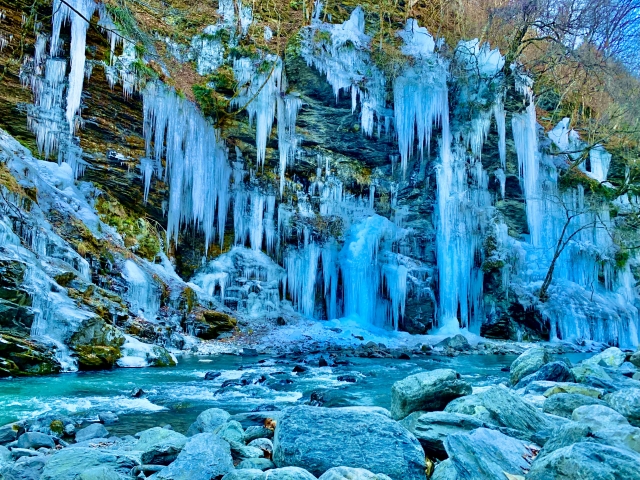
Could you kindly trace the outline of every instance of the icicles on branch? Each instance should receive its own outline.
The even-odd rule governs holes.
[[[208,123],[192,103],[180,97],[172,90],[159,83],[150,83],[143,93],[144,99],[144,132],[147,156],[155,161],[155,174],[160,177],[162,170],[162,157],[166,162],[164,177],[170,186],[167,234],[169,242],[172,238],[177,243],[180,228],[184,225],[191,225],[203,231],[205,235],[205,242],[207,246],[213,241],[216,233],[222,243],[229,201],[229,183],[232,171],[228,163],[228,152],[216,129]],[[147,164],[144,171],[150,170]]]

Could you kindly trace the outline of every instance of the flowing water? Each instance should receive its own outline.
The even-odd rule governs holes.
[[[117,369],[109,371],[71,373],[47,377],[0,379],[0,425],[13,421],[46,413],[64,413],[84,421],[93,419],[101,412],[112,411],[120,416],[119,423],[108,428],[115,435],[131,434],[149,427],[171,424],[177,431],[184,432],[200,412],[209,407],[223,408],[233,414],[263,409],[266,405],[280,407],[306,402],[313,392],[323,397],[325,406],[365,405],[389,408],[391,387],[394,382],[414,373],[441,368],[453,368],[475,387],[490,385],[506,380],[509,374],[504,370],[515,360],[516,355],[476,355],[452,357],[417,357],[410,360],[349,358],[349,365],[318,367],[317,357],[305,365],[309,370],[301,373],[292,372],[294,366],[301,364],[288,359],[223,355],[214,357],[182,356],[176,368]],[[147,393],[141,398],[132,398],[130,392],[135,386]],[[220,376],[213,380],[203,380],[207,371],[220,372]],[[563,355],[574,363],[583,358],[583,354]],[[247,385],[238,384],[244,376]]]

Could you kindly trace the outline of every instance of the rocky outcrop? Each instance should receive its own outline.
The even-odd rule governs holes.
[[[471,393],[471,387],[468,383],[461,379],[459,374],[453,370],[447,369],[438,369],[433,371],[416,374],[394,383],[391,394],[391,416],[396,419],[401,419],[415,411],[425,411],[442,410],[451,400]]]
[[[345,410],[338,408],[302,407],[287,408],[280,417],[275,431],[273,461],[278,467],[293,466],[302,467],[318,477],[331,468],[343,466],[355,468],[363,468],[389,476],[392,480],[422,480],[424,476],[424,452],[415,437],[397,423],[385,416],[360,410]]]
[[[13,376],[48,375],[49,374],[58,373],[61,369],[61,365],[55,356],[55,352],[30,340],[0,333],[0,377]]]

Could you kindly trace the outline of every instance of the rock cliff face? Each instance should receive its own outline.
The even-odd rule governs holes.
[[[163,346],[191,348],[196,334],[209,338],[298,315],[327,320],[347,316],[378,327],[424,333],[440,328],[447,332],[462,328],[494,338],[597,340],[628,346],[637,344],[637,294],[632,273],[636,259],[620,262],[616,246],[602,230],[616,228],[610,205],[597,200],[592,182],[605,182],[616,161],[603,150],[591,150],[591,161],[568,188],[556,180],[568,163],[567,155],[552,155],[569,142],[580,143],[562,123],[546,136],[537,122],[529,80],[517,67],[507,69],[499,52],[473,40],[446,47],[411,19],[391,37],[389,51],[374,52],[364,9],[349,7],[333,23],[317,15],[291,29],[286,45],[272,30],[267,13],[225,0],[197,14],[186,4],[127,6],[114,1],[71,0],[37,1],[30,9],[0,0],[0,68],[3,72],[0,94],[0,239],[0,328],[13,338],[31,338],[53,350],[64,368],[105,368],[132,357],[152,364],[159,355],[140,347],[136,355],[124,334]],[[542,302],[537,293],[565,229],[572,236],[557,264],[554,282]],[[567,211],[579,218],[563,230]]]

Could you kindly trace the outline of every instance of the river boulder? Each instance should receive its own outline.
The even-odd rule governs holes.
[[[394,419],[401,419],[415,411],[429,411],[442,410],[453,399],[472,393],[472,388],[467,382],[461,379],[458,373],[450,369],[438,369],[432,371],[415,374],[394,383],[391,394],[391,414]]]
[[[167,465],[174,461],[184,447],[188,439],[187,437],[175,431],[159,427],[155,427],[144,431],[139,434],[139,439],[133,448],[142,452],[141,459],[144,464],[163,465]]]
[[[529,384],[534,381],[570,382],[575,382],[575,377],[568,365],[562,361],[558,361],[556,362],[551,362],[544,365],[537,371],[522,378],[516,385],[517,389],[525,387]]]
[[[563,417],[570,419],[574,410],[582,406],[589,405],[601,405],[606,406],[605,402],[594,397],[578,394],[560,393],[551,396],[544,401],[543,410],[546,413]]]
[[[582,364],[599,365],[603,365],[607,367],[618,368],[625,362],[626,358],[626,354],[617,347],[611,347],[598,354],[583,361]]]
[[[207,480],[224,475],[231,471],[234,467],[229,444],[218,436],[210,433],[202,433],[193,436],[187,442],[175,461],[158,473],[155,478],[159,480]]]
[[[110,435],[108,431],[101,423],[95,423],[77,431],[75,435],[75,439],[78,443],[82,442],[96,438],[106,438]]]
[[[640,389],[636,388],[625,388],[605,396],[606,402],[615,410],[626,417],[631,424],[637,427],[640,427]]]
[[[26,432],[18,438],[17,444],[18,448],[37,449],[42,447],[47,448],[54,448],[55,446],[53,439],[49,436],[45,434],[37,432]]]
[[[76,447],[78,448],[65,448],[53,454],[44,467],[40,480],[76,480],[83,472],[96,467],[107,467],[126,477],[134,467],[138,464],[133,455],[124,452],[103,450],[92,448]]]
[[[522,378],[535,372],[550,361],[550,356],[545,348],[535,347],[524,352],[511,364],[510,373],[510,381],[512,385],[516,385]]]
[[[317,476],[321,475],[331,468],[343,466],[368,469],[377,473],[382,473],[394,480],[424,480],[425,461],[423,449],[417,439],[398,423],[383,415],[362,410],[299,406],[285,409],[275,429],[273,460],[278,467],[297,466],[305,469]]]
[[[222,409],[214,408],[206,410],[199,414],[194,423],[189,428],[187,432],[187,436],[192,436],[201,433],[212,433],[230,420],[230,414]]]
[[[526,480],[555,480],[559,479],[568,480],[606,480],[611,479],[640,480],[640,455],[628,450],[591,442],[580,442],[557,450],[547,455],[538,457],[532,464]]]
[[[457,480],[480,480],[506,478],[506,474],[522,476],[530,467],[535,451],[529,444],[503,434],[498,431],[480,428],[471,432],[452,434],[445,439],[445,447],[457,475]]]
[[[474,416],[456,413],[442,412],[414,412],[400,422],[409,431],[414,434],[423,447],[428,457],[433,458],[443,459],[447,457],[446,451],[444,445],[444,440],[450,435],[454,433],[462,433],[486,426],[484,422]]]

